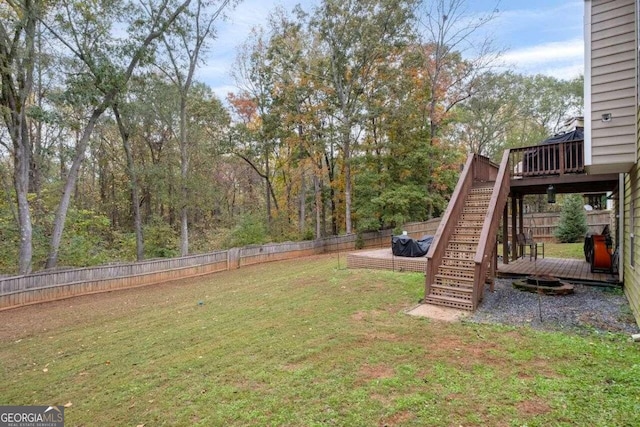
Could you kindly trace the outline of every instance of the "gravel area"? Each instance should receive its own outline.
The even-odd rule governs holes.
[[[636,334],[640,332],[625,296],[620,288],[590,286],[575,284],[575,294],[563,296],[550,296],[517,290],[512,287],[513,279],[496,279],[495,289],[493,293],[486,289],[484,299],[477,310],[466,320],[482,323],[497,323],[518,326],[529,326],[536,329],[553,330],[568,330],[583,332]]]

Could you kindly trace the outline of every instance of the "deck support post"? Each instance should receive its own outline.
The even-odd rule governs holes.
[[[516,217],[517,211],[517,199],[516,195],[512,195],[511,200],[511,218],[512,222],[511,227],[512,251],[512,260],[516,260],[518,257],[518,249],[516,235],[517,237],[517,215]]]
[[[508,265],[510,256],[509,251],[509,246],[508,217],[508,203],[505,203],[503,214],[503,226],[502,233],[503,239],[502,237],[503,251],[502,249],[503,257],[503,263]]]
[[[498,243],[496,240],[492,254],[490,262],[491,262],[490,271],[490,292],[494,292],[495,286],[495,280],[498,269],[497,262],[498,247]]]
[[[523,201],[524,197],[523,195],[519,195],[518,200],[518,217],[519,223],[518,230],[519,233],[524,234],[524,223],[523,219],[524,215],[524,205]],[[521,248],[523,252],[519,255],[524,257],[524,248]]]

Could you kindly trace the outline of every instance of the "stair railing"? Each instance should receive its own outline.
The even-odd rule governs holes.
[[[456,225],[464,207],[466,195],[468,194],[472,186],[475,175],[476,164],[475,159],[480,156],[473,154],[469,154],[455,189],[444,213],[426,257],[425,297],[429,295],[431,285],[435,284],[435,277],[438,267],[441,263],[448,243],[455,230]]]
[[[495,249],[497,237],[497,232],[505,205],[510,191],[509,156],[509,150],[505,150],[499,167],[485,219],[474,259],[475,264],[474,281],[474,286],[472,298],[473,310],[475,310],[483,295],[485,279],[487,272],[489,262]]]

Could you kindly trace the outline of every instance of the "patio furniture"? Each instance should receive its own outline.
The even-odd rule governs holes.
[[[521,257],[526,257],[527,247],[529,250],[529,256],[530,260],[535,259],[537,260],[539,249],[541,249],[542,258],[544,258],[544,242],[538,242],[534,240],[531,230],[529,230],[528,237],[523,233],[518,233],[517,238],[517,243],[519,247]]]

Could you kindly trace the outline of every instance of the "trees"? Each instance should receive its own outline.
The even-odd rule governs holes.
[[[73,56],[75,83],[76,88],[81,88],[87,92],[79,102],[89,107],[90,115],[84,126],[81,137],[76,148],[72,164],[68,172],[62,196],[56,213],[46,268],[55,267],[72,193],[93,131],[100,117],[113,103],[117,95],[124,90],[139,63],[149,54],[154,42],[168,30],[188,6],[191,0],[175,3],[171,0],[150,0],[136,4],[129,4],[118,2],[107,4],[98,4],[95,9],[89,9],[83,4],[62,0],[52,23],[44,23],[47,29]],[[130,12],[126,39],[112,38],[111,31],[114,18],[126,10]]]
[[[584,237],[588,229],[585,210],[584,211],[582,196],[578,194],[572,194],[563,198],[563,205],[558,226],[555,233],[555,237],[562,243],[569,243],[581,241]]]
[[[476,18],[469,16],[465,0],[437,0],[433,1],[421,1],[418,19],[424,38],[420,46],[420,53],[427,82],[428,104],[429,143],[433,144],[438,137],[453,108],[470,97],[478,90],[479,78],[493,63],[499,55],[488,38],[477,40],[479,30],[497,16],[497,10]]]
[[[181,232],[181,244],[180,252],[183,257],[189,253],[188,222],[188,190],[187,181],[189,177],[189,164],[190,160],[187,118],[187,99],[193,83],[194,76],[201,52],[206,48],[206,41],[213,36],[214,22],[231,0],[221,0],[218,5],[209,1],[195,0],[195,4],[181,16],[177,17],[177,31],[172,33],[166,32],[161,35],[170,71],[163,67],[161,68],[178,90],[180,111],[179,110],[180,177],[181,181],[180,190],[182,200],[180,210]],[[218,8],[215,10],[207,10],[214,5]]]
[[[521,75],[511,72],[494,73],[489,71],[478,78],[478,90],[474,95],[455,109],[456,121],[448,138],[464,146],[468,151],[489,156],[498,161],[502,152],[506,148],[534,145],[559,131],[563,123],[568,119],[582,114],[582,76],[568,81],[542,75],[530,76]]]
[[[330,101],[335,105],[334,116],[339,128],[339,138],[344,171],[344,197],[345,227],[347,235],[352,232],[351,210],[352,206],[352,154],[359,140],[364,109],[364,95],[375,79],[377,67],[385,60],[390,58],[395,49],[407,44],[411,35],[411,31],[413,2],[390,0],[325,0],[316,11],[313,23],[318,32],[325,58],[325,66],[326,72],[323,76],[324,84],[330,89],[331,97]]]
[[[16,239],[16,270],[25,273],[46,259],[48,266],[78,262],[78,254],[90,247],[119,253],[123,260],[212,249],[231,242],[236,225],[261,232],[244,233],[243,241],[256,234],[276,240],[394,227],[406,221],[427,219],[442,213],[456,180],[462,155],[466,149],[494,156],[504,147],[535,143],[557,129],[567,113],[578,110],[580,80],[568,82],[545,77],[486,72],[487,57],[468,54],[468,41],[486,19],[466,21],[463,0],[441,0],[421,4],[397,0],[325,0],[308,15],[299,6],[290,15],[280,8],[269,16],[267,28],[256,30],[240,52],[234,72],[241,88],[222,104],[207,86],[195,80],[197,65],[214,33],[214,19],[233,3],[225,0],[120,0],[88,3],[60,0],[53,9],[37,0],[0,3],[0,115],[0,174],[2,178],[0,228],[7,227],[7,240]],[[107,256],[101,254],[89,258],[94,263]]]
[[[272,157],[278,143],[277,128],[277,116],[271,114],[273,101],[274,81],[270,68],[267,53],[267,41],[263,29],[254,29],[250,39],[241,47],[236,60],[236,68],[233,74],[236,81],[241,90],[239,95],[230,94],[228,99],[240,121],[236,127],[236,136],[240,137],[232,149],[233,153],[245,161],[264,181],[265,185],[266,221],[269,226],[272,219],[272,201],[275,209],[279,209],[273,186]]]
[[[28,116],[31,105],[30,98],[32,94],[36,56],[35,44],[36,32],[36,24],[44,12],[44,3],[37,0],[26,0],[22,2],[10,2],[0,7],[0,79],[0,107],[3,120],[9,135],[11,145],[0,138],[0,143],[10,152],[13,160],[13,180],[17,204],[17,214],[20,233],[20,244],[18,264],[19,274],[28,274],[32,268],[32,229],[30,209],[28,197],[32,147],[29,130]]]

